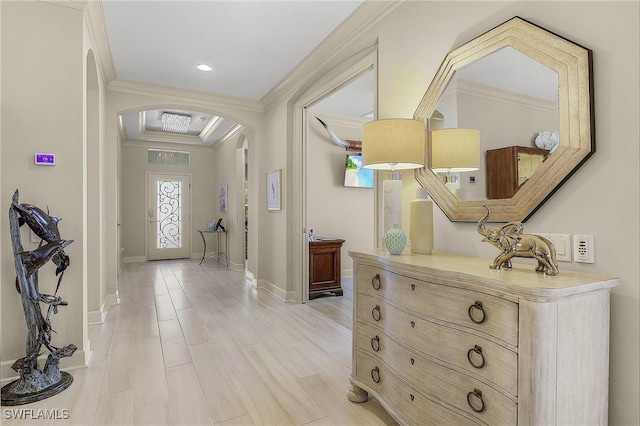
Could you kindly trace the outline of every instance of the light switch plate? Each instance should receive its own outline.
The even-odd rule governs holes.
[[[572,262],[572,255],[571,234],[558,234],[536,233],[536,234],[548,239],[552,242],[556,250],[556,260],[563,262]]]

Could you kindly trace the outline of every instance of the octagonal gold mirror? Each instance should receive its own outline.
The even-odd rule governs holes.
[[[477,221],[485,212],[483,205],[488,205],[492,211],[491,221],[526,221],[595,151],[591,51],[522,19],[515,17],[452,51],[446,56],[415,113],[414,118],[424,121],[428,130],[426,167],[416,170],[416,178],[451,221]],[[479,152],[471,153],[478,158],[473,167],[455,168],[455,148],[448,155],[446,147],[465,146],[464,135],[479,135]],[[448,169],[441,169],[439,156],[447,154]]]

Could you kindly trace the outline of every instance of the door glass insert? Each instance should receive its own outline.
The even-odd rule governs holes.
[[[183,243],[182,232],[182,200],[183,186],[181,181],[175,181],[157,180],[157,210],[156,214],[157,222],[156,230],[157,230],[156,248],[160,249],[175,248],[181,248]]]

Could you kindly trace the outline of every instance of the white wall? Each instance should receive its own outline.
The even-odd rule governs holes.
[[[259,217],[258,228],[259,271],[258,286],[265,288],[284,300],[291,300],[293,285],[287,278],[288,270],[291,266],[291,257],[288,252],[291,248],[288,235],[287,222],[291,216],[290,205],[291,200],[290,193],[287,188],[287,183],[290,178],[291,164],[287,158],[288,146],[287,106],[280,104],[265,113],[264,143],[258,144],[258,158],[254,160],[253,156],[256,150],[250,150],[250,158],[251,172],[257,168],[258,213]],[[267,211],[266,174],[279,169],[282,170],[282,182],[281,195],[282,209],[278,211]]]
[[[345,239],[341,252],[341,267],[343,277],[352,276],[352,261],[348,254],[348,250],[369,247],[374,245],[372,229],[374,225],[374,189],[344,187],[345,165],[347,151],[331,142],[323,126],[315,119],[314,114],[309,114],[308,157],[307,172],[308,223],[316,236]],[[315,114],[320,118],[343,140],[362,140],[362,121]]]
[[[596,264],[561,263],[560,268],[621,277],[621,285],[612,291],[611,308],[610,399],[609,419],[611,424],[623,425],[638,424],[639,376],[639,273],[637,263],[639,255],[639,201],[638,181],[639,136],[638,131],[639,8],[637,2],[547,2],[542,8],[539,2],[406,2],[385,19],[377,31],[379,38],[379,117],[406,117],[412,115],[446,53],[474,37],[515,16],[519,16],[593,50],[597,152],[535,214],[526,224],[526,232],[589,234],[595,235]],[[473,223],[452,223],[437,209],[434,220],[436,250],[485,257],[489,260],[495,256],[495,249],[481,242]],[[613,182],[622,175],[628,190],[611,187]]]
[[[79,9],[41,2],[2,2],[2,47],[2,147],[0,204],[2,213],[0,237],[2,248],[1,268],[2,314],[2,378],[16,375],[9,367],[15,359],[24,356],[25,341],[24,314],[19,294],[15,290],[15,271],[7,215],[13,193],[17,187],[20,191],[20,202],[34,204],[44,209],[48,207],[52,215],[63,217],[59,227],[62,238],[75,240],[66,250],[72,263],[65,273],[59,293],[70,305],[62,307],[52,319],[53,328],[57,331],[53,338],[53,345],[62,346],[73,342],[78,348],[74,357],[61,360],[63,366],[84,364],[87,346],[86,325],[84,312],[86,297],[84,254],[83,143],[84,139],[83,108],[84,79],[83,12]],[[40,290],[53,295],[57,281],[50,264],[40,270]],[[33,152],[55,152],[57,164],[52,167],[34,166]],[[24,249],[31,250],[37,246],[28,242],[28,232],[24,231],[23,236]]]
[[[218,202],[214,207],[214,211],[217,216],[223,218],[223,224],[228,233],[229,243],[228,253],[229,259],[229,267],[236,270],[244,269],[244,229],[245,223],[244,188],[243,184],[244,178],[244,156],[242,147],[245,139],[250,140],[244,132],[217,145],[214,150],[213,175],[214,187],[218,191],[221,185],[227,183],[227,212],[221,212]]]

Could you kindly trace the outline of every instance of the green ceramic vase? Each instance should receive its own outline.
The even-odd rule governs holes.
[[[387,232],[384,237],[384,241],[386,248],[390,254],[395,255],[399,255],[403,251],[406,246],[407,238],[404,232],[395,223]]]

